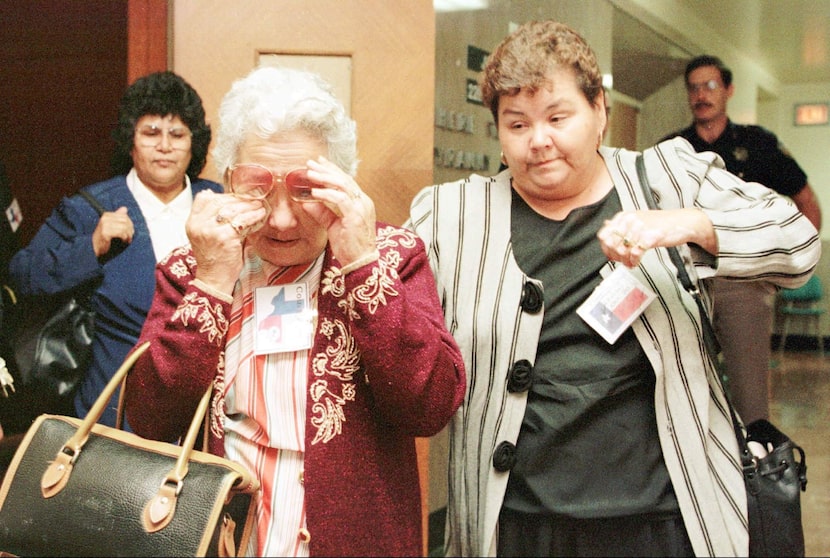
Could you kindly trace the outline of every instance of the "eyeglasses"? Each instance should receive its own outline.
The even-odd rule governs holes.
[[[709,91],[713,91],[721,87],[719,83],[713,79],[702,83],[687,83],[686,88],[688,93],[696,93],[702,90]]]
[[[162,142],[165,135],[167,136],[170,147],[175,150],[184,150],[190,148],[191,134],[190,130],[184,127],[174,127],[165,130],[155,125],[145,125],[135,130],[138,144],[144,147],[158,147]]]
[[[307,175],[308,168],[297,168],[280,175],[275,175],[267,168],[258,164],[239,164],[231,167],[227,173],[227,179],[231,192],[240,197],[258,200],[265,199],[272,191],[276,183],[283,182],[290,198],[297,202],[318,202],[312,197],[311,188],[325,188],[325,186],[311,181]]]

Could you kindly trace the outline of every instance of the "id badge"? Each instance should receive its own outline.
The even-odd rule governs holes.
[[[311,348],[313,335],[313,312],[309,305],[307,283],[293,283],[291,284],[256,288],[254,292],[254,319],[255,323],[254,342],[254,354],[266,354],[302,350]]]
[[[589,297],[577,310],[577,314],[609,343],[613,344],[628,327],[645,309],[656,297],[656,294],[638,280],[627,267],[621,265],[616,267],[614,271],[603,280]]]

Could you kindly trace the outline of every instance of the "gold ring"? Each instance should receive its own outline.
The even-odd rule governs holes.
[[[611,232],[619,238],[624,247],[629,248],[635,244],[631,240],[620,231],[615,230]],[[637,246],[642,248],[638,243]]]
[[[359,191],[355,190],[353,190],[348,192],[349,197],[353,200],[359,199],[360,195]]]
[[[227,218],[220,213],[217,213],[215,217],[215,221],[220,224],[227,222]]]
[[[245,229],[245,227],[244,226],[233,221],[230,221],[229,223],[231,227],[235,230],[238,235],[242,236]]]

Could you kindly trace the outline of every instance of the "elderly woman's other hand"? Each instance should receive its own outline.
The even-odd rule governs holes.
[[[323,204],[305,203],[302,208],[326,229],[333,254],[344,267],[375,254],[377,249],[375,229],[376,213],[372,199],[364,193],[354,179],[333,163],[321,156],[316,160],[308,160],[309,178],[327,187],[313,189],[313,197]]]

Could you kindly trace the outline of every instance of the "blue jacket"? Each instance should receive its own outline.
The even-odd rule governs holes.
[[[97,258],[93,250],[91,238],[99,220],[97,211],[81,196],[64,197],[27,246],[15,254],[10,263],[9,270],[12,282],[21,295],[55,294],[90,281],[101,281],[91,300],[96,316],[92,363],[75,399],[76,412],[80,418],[85,416],[112,375],[137,341],[154,295],[156,261],[148,228],[142,212],[127,185],[126,176],[122,175],[83,188],[95,197],[106,210],[113,211],[125,205],[135,228],[132,242],[120,251],[114,246],[107,255]],[[194,194],[207,189],[222,193],[222,186],[212,181],[198,179],[190,182]],[[105,424],[115,425],[118,398],[117,393],[99,421]]]

